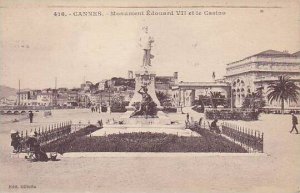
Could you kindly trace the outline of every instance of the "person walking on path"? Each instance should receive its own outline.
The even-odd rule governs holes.
[[[30,110],[29,115],[30,123],[34,122],[33,121],[33,112],[31,111]]]
[[[296,134],[298,134],[299,133],[297,128],[296,125],[298,124],[298,120],[294,113],[292,113],[292,130],[289,132],[292,133],[294,129],[296,130]]]

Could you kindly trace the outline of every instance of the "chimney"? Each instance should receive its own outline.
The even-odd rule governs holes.
[[[178,83],[178,72],[174,72],[173,74],[174,80],[174,84],[177,85]]]
[[[174,79],[178,79],[178,72],[175,72],[173,73]]]

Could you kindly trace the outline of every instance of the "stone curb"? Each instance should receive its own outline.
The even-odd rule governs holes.
[[[122,157],[264,157],[271,156],[265,153],[213,153],[178,153],[172,152],[168,153],[164,153],[158,152],[160,153],[154,152],[121,152],[70,152],[68,153],[64,153],[63,156],[65,158],[98,158],[96,157],[105,158],[112,158],[117,157],[115,158]]]

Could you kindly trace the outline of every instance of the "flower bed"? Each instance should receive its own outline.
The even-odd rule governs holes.
[[[213,142],[213,144],[212,145],[216,147],[221,147],[225,149],[230,150],[225,152],[237,152],[235,153],[247,152],[244,148],[230,141],[218,134],[212,132],[206,129],[202,128],[199,127],[195,125],[188,128],[198,133],[203,137],[209,142]]]
[[[91,137],[87,136],[78,137],[74,136],[70,140],[66,140],[61,143],[56,143],[48,147],[48,151],[57,151],[61,153],[68,152],[246,152],[246,150],[230,141],[220,136],[209,133],[205,133],[205,130],[202,137],[185,137],[174,135],[158,133],[137,133],[115,134],[104,136]]]

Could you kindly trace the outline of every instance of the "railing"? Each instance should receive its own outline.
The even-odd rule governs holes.
[[[227,123],[223,123],[222,126],[222,134],[228,137],[236,143],[238,143],[242,146],[249,152],[260,152],[262,153],[264,151],[263,146],[264,137],[264,133],[259,131],[250,129],[235,125]]]
[[[80,121],[77,123],[73,123],[71,126],[71,133],[75,132],[92,124],[90,122],[89,120],[87,123],[83,123]],[[101,123],[102,125],[102,120]]]
[[[264,137],[264,133],[259,131],[227,123],[222,123],[221,127],[221,131],[220,135],[237,144],[241,146],[250,153],[253,152],[258,152],[262,153],[264,152],[263,145]],[[186,120],[186,128],[190,129],[199,127],[203,129],[211,130],[211,127],[209,121],[202,121],[201,125],[199,125],[199,122],[195,121],[187,122]]]
[[[59,139],[68,135],[72,132],[71,131],[72,122],[70,121],[67,122],[63,122],[46,126],[38,127],[40,128],[31,129],[30,131],[26,130],[25,131],[21,131],[20,135],[20,139],[21,145],[20,150],[21,152],[25,152],[27,148],[26,142],[29,137],[29,133],[34,132],[36,135],[37,139],[41,146],[51,142],[52,141]]]

